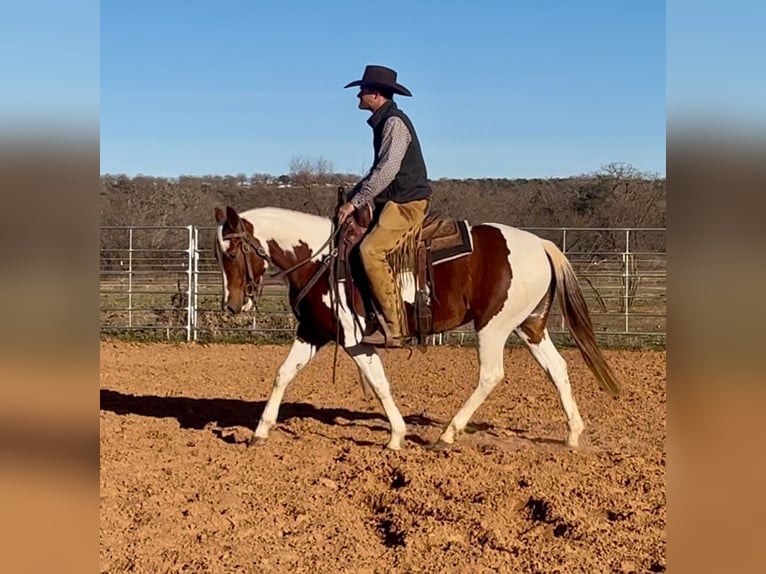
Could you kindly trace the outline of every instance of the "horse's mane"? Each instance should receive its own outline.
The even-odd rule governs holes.
[[[290,247],[302,241],[315,249],[322,245],[328,238],[331,231],[331,222],[330,218],[304,212],[275,207],[262,207],[243,211],[238,215],[253,224],[256,237],[267,239],[273,239],[287,247]]]
[[[325,221],[329,221],[328,217],[313,214],[305,212],[276,207],[261,207],[259,208],[254,208],[241,212],[240,216],[250,220],[251,217],[260,218],[277,219],[281,221],[296,221],[303,220],[307,223],[313,222],[317,225],[321,225]]]

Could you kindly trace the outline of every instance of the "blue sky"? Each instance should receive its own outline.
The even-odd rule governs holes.
[[[666,4],[657,0],[479,1],[466,6],[424,0],[411,8],[392,0],[386,23],[400,13],[401,33],[373,33],[374,9],[349,2],[323,2],[321,9],[299,1],[218,2],[214,12],[203,13],[213,2],[150,2],[30,0],[6,4],[0,19],[2,86],[0,93],[0,139],[17,143],[19,134],[62,132],[79,143],[101,134],[101,172],[152,174],[285,172],[293,155],[324,156],[339,170],[359,172],[369,166],[372,154],[365,113],[356,109],[353,92],[340,86],[360,76],[366,63],[393,65],[416,97],[400,100],[418,128],[432,177],[544,177],[592,171],[611,161],[626,161],[645,171],[665,173],[665,113],[671,135],[681,132],[676,126],[713,127],[713,135],[754,136],[760,141],[766,131],[766,75],[763,71],[765,3],[757,0],[671,0]]]
[[[102,1],[100,11],[100,108],[101,172],[166,176],[188,174],[287,173],[292,157],[326,158],[337,171],[362,173],[372,162],[371,129],[365,124],[369,113],[356,109],[356,90],[341,87],[360,76],[368,63],[392,66],[415,97],[397,99],[417,129],[431,177],[558,177],[596,171],[609,162],[628,162],[641,171],[665,174],[665,2],[653,0],[526,1],[488,0],[474,2],[390,1],[386,2],[276,0],[246,1]]]

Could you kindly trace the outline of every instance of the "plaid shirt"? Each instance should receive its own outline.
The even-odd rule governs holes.
[[[375,197],[387,188],[394,180],[401,167],[403,159],[412,139],[409,129],[399,117],[393,116],[387,119],[384,124],[378,162],[370,171],[355,187],[350,201],[357,209],[372,201]]]

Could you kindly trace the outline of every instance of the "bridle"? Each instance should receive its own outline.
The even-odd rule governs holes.
[[[239,230],[235,232],[221,237],[224,240],[229,240],[237,238],[241,239],[240,244],[240,250],[244,256],[246,277],[245,286],[245,295],[251,298],[255,302],[259,298],[262,291],[262,281],[256,278],[249,255],[251,248],[255,251],[257,255],[273,265],[271,258],[264,248],[246,231],[240,220],[239,226]],[[221,250],[222,254],[230,259],[234,259],[236,254]]]
[[[257,301],[261,296],[263,288],[263,282],[256,279],[249,255],[250,249],[254,250],[256,254],[268,263],[271,267],[279,269],[269,254],[263,247],[246,229],[240,218],[237,231],[221,237],[223,240],[240,239],[240,251],[244,254],[246,276],[245,289],[245,295],[252,299],[257,308]],[[337,247],[333,247],[329,255],[325,257],[320,266],[298,295],[292,305],[296,315],[300,315],[298,308],[299,303],[329,267],[337,256]],[[281,269],[269,277],[276,278],[285,276],[313,260],[313,254],[286,269]],[[327,246],[331,244],[342,227],[336,225],[333,219],[333,230],[328,238],[319,248],[316,253],[321,253]],[[236,258],[236,253],[221,252],[230,259]]]
[[[332,229],[330,235],[316,253],[320,253],[328,246],[332,246],[329,254],[299,293],[292,303],[292,309],[296,316],[300,319],[299,303],[324,273],[329,271],[329,276],[331,303],[336,319],[336,325],[332,383],[336,383],[337,354],[340,343],[340,328],[339,312],[340,300],[334,262],[338,255],[338,244],[336,240],[346,224],[339,225],[335,216],[332,220]],[[237,238],[241,239],[240,249],[244,255],[246,271],[246,282],[245,291],[258,309],[257,301],[262,293],[263,287],[262,281],[256,281],[254,272],[248,255],[251,248],[255,250],[256,254],[274,268],[279,268],[268,253],[252,235],[248,232],[240,218],[237,230],[233,233],[221,237],[225,240]],[[311,261],[312,255],[287,269],[276,272],[272,277],[280,277],[285,276]],[[335,210],[342,204],[345,197],[344,187],[338,187],[338,204]],[[223,251],[223,254],[232,259],[237,255]]]

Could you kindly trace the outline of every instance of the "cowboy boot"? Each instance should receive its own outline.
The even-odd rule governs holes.
[[[362,343],[381,347],[386,347],[399,348],[403,347],[403,342],[401,337],[391,333],[390,326],[386,321],[379,324],[379,328],[372,333],[364,336],[361,340]]]
[[[401,329],[398,320],[397,292],[393,280],[393,275],[389,269],[377,267],[367,271],[371,289],[377,301],[382,316],[378,322],[378,329],[374,332],[361,338],[362,343],[378,346],[402,347]]]

